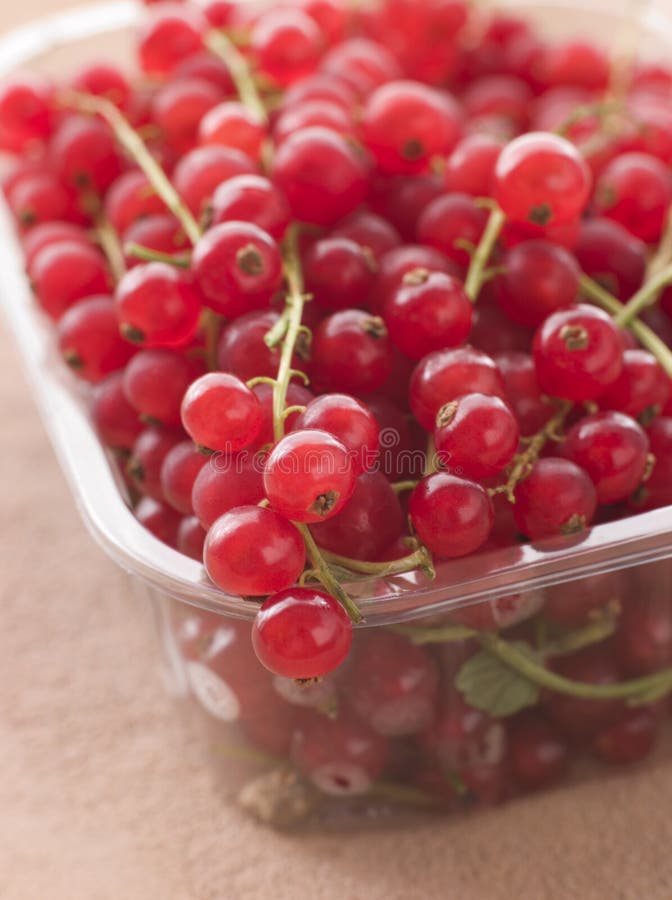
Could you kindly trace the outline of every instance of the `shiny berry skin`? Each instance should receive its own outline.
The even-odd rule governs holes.
[[[338,237],[347,239],[359,244],[366,253],[372,255],[377,264],[387,252],[401,246],[401,238],[394,226],[381,216],[364,209],[356,211],[336,226],[332,232],[332,237]]]
[[[357,480],[353,495],[344,508],[335,517],[311,526],[311,531],[316,542],[320,547],[350,559],[369,561],[377,560],[402,536],[404,528],[404,515],[398,498],[385,476],[379,472],[371,472],[360,476]],[[406,547],[404,556],[411,552]]]
[[[652,472],[643,489],[638,493],[634,499],[635,508],[641,506],[648,510],[672,504],[672,417],[666,416],[657,418],[652,424],[648,430],[652,454],[655,460]]]
[[[135,267],[124,275],[118,285],[115,299],[122,334],[133,343],[149,347],[175,348],[184,346],[190,342],[196,333],[202,308],[202,298],[189,275],[168,264],[153,262]]]
[[[198,141],[200,124],[208,113],[218,106],[221,100],[221,91],[211,83],[202,79],[192,78],[183,78],[168,83],[159,89],[153,99],[151,108],[153,123],[160,130],[163,142],[176,154],[183,154],[194,148]]]
[[[181,553],[200,563],[203,558],[203,550],[206,536],[206,532],[201,525],[198,519],[194,516],[185,516],[180,523],[178,530],[176,542],[176,549]]]
[[[260,158],[266,134],[265,123],[261,117],[245,107],[242,103],[230,101],[214,106],[201,118],[198,130],[198,137],[200,145],[219,144],[239,150],[254,160]]]
[[[576,40],[557,44],[547,48],[540,60],[538,76],[545,86],[564,85],[571,85],[597,91],[604,90],[608,85],[610,74],[610,62],[603,50],[586,41]]]
[[[374,731],[386,737],[401,737],[418,733],[428,727],[434,719],[439,683],[439,672],[435,661],[424,648],[418,647],[402,636],[375,629],[364,636],[356,647],[352,664],[348,669],[344,694],[348,707],[353,710],[360,720],[369,724]]]
[[[145,23],[140,32],[138,52],[140,64],[144,72],[151,76],[164,76],[169,74],[186,58],[202,49],[206,20],[198,10],[192,7],[187,8],[175,3],[161,3],[157,8],[157,12]]]
[[[440,472],[423,479],[409,497],[409,511],[411,522],[420,539],[433,553],[442,558],[452,558],[465,556],[477,550],[488,538],[494,522],[494,512],[491,500],[486,491],[479,485],[444,472]]]
[[[510,464],[517,451],[520,437],[517,422],[509,407],[500,398],[476,393],[469,393],[457,398],[442,407],[437,416],[434,438],[437,454],[442,467],[454,474],[476,480],[486,479],[499,473]]]
[[[250,451],[244,451],[233,455],[215,454],[201,470],[195,480],[192,492],[192,505],[195,513],[204,528],[208,529],[222,515],[235,507],[257,504],[264,498],[263,473],[263,460]]]
[[[324,40],[322,33],[314,20],[299,9],[286,8],[279,10],[270,10],[259,17],[250,35],[251,49],[261,72],[279,86],[286,87],[313,73],[317,67]]]
[[[291,214],[287,201],[281,192],[265,177],[253,174],[235,176],[223,182],[214,193],[208,211],[209,225],[215,225],[234,220],[246,222],[256,225],[278,241],[284,236],[291,218]]]
[[[537,379],[542,390],[549,395],[577,402],[597,400],[620,375],[623,367],[623,345],[618,328],[604,311],[585,305],[579,305],[571,309],[553,314],[541,325],[534,338],[533,351]]]
[[[107,216],[118,235],[124,235],[128,228],[138,220],[155,215],[161,215],[165,213],[165,204],[153,189],[146,175],[138,170],[132,170],[121,175],[111,186],[105,198],[105,212]]]
[[[221,60],[208,51],[200,51],[190,55],[180,62],[171,74],[172,78],[179,79],[183,78],[188,79],[194,78],[208,82],[220,90],[221,97],[235,94],[235,88],[229,70]]]
[[[213,372],[202,376],[189,387],[182,402],[181,413],[184,428],[198,446],[214,451],[236,452],[250,446],[255,440],[261,428],[262,422],[261,408],[257,397],[243,381],[228,373]]]
[[[317,713],[301,719],[292,742],[291,759],[301,773],[323,794],[338,797],[348,797],[366,794],[375,780],[380,777],[386,764],[388,752],[385,739],[353,716],[341,712],[336,720]]]
[[[616,636],[616,650],[618,661],[622,669],[631,677],[648,675],[667,668],[672,664],[672,601],[665,587],[661,585],[647,585],[648,591],[625,598]]]
[[[19,153],[27,151],[33,146],[42,144],[50,137],[53,121],[52,99],[53,89],[49,82],[37,75],[24,73],[5,81],[0,90],[0,142],[4,149]]]
[[[553,408],[538,386],[533,359],[529,354],[520,352],[499,353],[494,359],[504,381],[506,392],[506,400],[516,417],[522,436],[530,436],[536,434],[549,420],[553,412]]]
[[[473,392],[506,398],[506,391],[502,378],[493,359],[475,348],[465,347],[432,353],[420,361],[413,373],[410,384],[410,401],[412,410],[419,423],[428,431],[433,431],[439,410],[448,402],[463,394],[466,386]]]
[[[622,714],[623,704],[621,700],[582,698],[550,691],[544,698],[544,707],[551,720],[566,736],[573,740],[585,740],[613,722]],[[552,669],[555,673],[572,680],[594,685],[612,685],[621,681],[622,677],[609,650],[604,645],[599,647],[591,647],[553,661]]]
[[[483,134],[471,134],[460,140],[448,158],[444,175],[447,191],[464,193],[476,197],[483,197],[489,194],[495,166],[503,145],[500,141],[493,137]]]
[[[178,530],[180,525],[180,515],[168,505],[159,500],[149,497],[143,497],[138,504],[134,511],[135,518],[157,538],[169,546],[176,547]]]
[[[54,244],[65,242],[73,242],[83,246],[91,247],[91,240],[89,235],[83,227],[65,221],[50,221],[37,225],[28,232],[23,239],[22,247],[25,258],[26,269],[30,272],[34,260],[41,250]]]
[[[256,167],[253,161],[239,150],[218,145],[207,145],[192,150],[180,158],[173,173],[173,182],[176,189],[194,215],[199,217],[205,214],[209,203],[218,187],[229,179],[241,175],[256,174]]]
[[[122,368],[135,352],[133,347],[120,336],[114,303],[111,297],[101,296],[84,300],[67,310],[58,323],[57,331],[59,348],[66,362],[80,378],[93,383],[99,382],[109,374]]]
[[[400,286],[390,294],[382,311],[392,341],[406,356],[418,361],[431,352],[463,344],[469,336],[472,324],[473,307],[467,296],[461,283],[454,277],[438,272],[432,273],[424,269],[415,269],[405,275]]]
[[[379,260],[375,288],[369,299],[369,308],[376,313],[382,312],[386,301],[393,291],[401,285],[405,275],[418,269],[458,276],[460,272],[459,268],[441,252],[433,248],[415,244],[406,244],[401,246],[397,246],[382,254]]]
[[[313,295],[315,303],[324,309],[331,311],[355,307],[366,306],[376,277],[377,266],[368,253],[359,245],[350,240],[333,236],[316,241],[307,252],[303,261],[303,267],[306,289]]]
[[[352,624],[343,607],[331,596],[323,592],[309,588],[292,587],[275,594],[263,603],[255,620],[252,631],[252,641],[255,652],[261,663],[274,674],[295,679],[319,678],[338,668],[348,656],[352,641]]]
[[[338,78],[321,72],[319,72],[290,87],[284,93],[280,110],[284,112],[290,109],[299,109],[305,105],[317,101],[325,101],[330,104],[339,106],[344,112],[351,112],[358,101],[354,89]]]
[[[299,531],[290,523],[272,510],[255,506],[243,506],[234,508],[217,519],[208,532],[204,550],[204,563],[209,576],[217,586],[228,593],[243,596],[265,596],[293,586],[304,569],[306,559],[305,545]]]
[[[630,233],[648,243],[657,242],[661,237],[668,208],[672,199],[672,179],[667,167],[655,157],[638,153],[625,153],[613,160],[602,172],[595,187],[595,201],[596,212],[623,225]]]
[[[493,196],[509,219],[515,222],[530,222],[537,225],[558,225],[570,222],[580,216],[588,202],[591,189],[591,176],[588,167],[577,149],[569,141],[554,135],[540,132],[527,134],[515,139],[503,149],[496,163],[493,184]]]
[[[587,473],[569,460],[552,457],[537,460],[530,474],[517,486],[515,493],[514,518],[519,531],[532,540],[554,536],[575,534],[589,526],[595,514],[597,506],[597,496],[595,488]]]
[[[190,516],[194,513],[191,500],[193,485],[200,471],[207,462],[207,458],[189,441],[184,441],[177,444],[168,452],[162,464],[160,475],[162,492],[166,502],[184,516]]]
[[[310,127],[296,132],[284,141],[275,154],[273,169],[273,181],[287,198],[294,218],[312,224],[330,226],[359,207],[366,197],[368,172],[365,158],[341,136],[327,129],[316,127]]]
[[[583,418],[569,430],[560,448],[562,455],[582,468],[591,478],[595,486],[599,504],[616,503],[627,499],[642,484],[649,462],[649,441],[643,429],[630,417],[618,412],[600,412]]]
[[[350,499],[354,491],[356,479],[348,449],[336,438],[327,432],[313,429],[293,432],[281,439],[272,449],[264,468],[264,486],[272,508],[290,520],[305,523],[315,523],[337,515]]]
[[[322,322],[314,332],[312,347],[312,369],[314,382],[321,389],[357,394],[375,392],[383,386],[392,372],[392,353],[387,330],[383,320],[364,311],[350,309],[334,313]]]
[[[143,217],[134,222],[123,234],[124,245],[137,244],[148,249],[171,256],[182,256],[188,249],[188,240],[185,235],[178,220],[170,215],[162,214]],[[134,268],[144,263],[138,258],[126,253],[125,260],[127,269]]]
[[[94,426],[102,443],[113,449],[129,451],[137,438],[145,427],[134,408],[127,401],[123,388],[123,373],[116,372],[98,384],[93,389],[90,412]]]
[[[496,292],[498,303],[512,321],[529,328],[536,328],[552,313],[572,305],[578,296],[580,270],[574,257],[560,246],[546,241],[530,241],[521,244],[509,251],[502,262],[504,270],[496,279]]]
[[[528,790],[537,790],[561,781],[567,772],[569,761],[569,746],[556,727],[537,714],[529,713],[512,720],[508,735],[508,744],[513,776],[520,786]]]
[[[591,218],[582,223],[575,251],[576,259],[584,272],[621,300],[626,301],[641,287],[644,280],[647,260],[647,246],[617,222],[607,218]]]
[[[72,196],[58,176],[47,170],[24,174],[7,191],[7,202],[15,218],[22,229],[32,229],[39,225],[70,217],[72,210]]]
[[[470,262],[470,254],[460,242],[465,242],[474,246],[478,246],[487,222],[487,212],[477,205],[472,197],[466,194],[456,193],[442,195],[432,200],[425,208],[417,221],[417,236],[420,243],[435,248],[466,270]]]
[[[670,396],[672,389],[672,381],[652,354],[642,349],[632,349],[624,351],[623,360],[623,369],[618,379],[612,383],[600,400],[600,406],[605,409],[613,409],[635,418],[641,417],[645,425],[663,410]]]
[[[121,70],[114,64],[102,62],[88,65],[79,70],[72,82],[72,86],[75,90],[101,97],[108,100],[121,109],[125,108],[129,100],[131,89],[129,82]]]
[[[623,765],[634,764],[646,758],[653,750],[658,733],[658,722],[654,714],[647,708],[627,710],[619,719],[599,732],[595,737],[591,748],[594,755],[602,761],[610,764]]]
[[[349,451],[353,469],[357,475],[372,469],[377,463],[379,451],[379,427],[373,414],[364,404],[350,396],[342,394],[325,394],[310,401],[305,409],[297,419],[291,430],[316,429],[328,432],[338,439]]]
[[[272,237],[255,225],[241,222],[229,222],[215,227],[208,231],[197,244],[194,252],[192,265],[195,279],[208,302],[216,311],[230,318],[234,318],[242,313],[268,305],[269,301],[282,282],[282,262],[278,246]]]
[[[170,451],[182,440],[179,432],[163,430],[153,427],[147,427],[141,432],[133,445],[130,457],[126,466],[126,470],[136,488],[142,493],[156,500],[164,501],[161,483],[161,469],[164,461]]]
[[[256,440],[255,445],[261,453],[269,448],[275,441],[274,432],[273,409],[273,386],[265,383],[261,383],[253,387],[253,391],[259,400],[262,410],[262,428]],[[302,385],[296,382],[290,382],[287,391],[286,402],[287,407],[304,407],[314,399],[313,393]],[[289,432],[293,430],[301,412],[297,409],[285,417],[285,431]]]
[[[175,351],[164,349],[145,349],[138,352],[126,367],[123,378],[124,392],[128,401],[145,420],[172,427],[179,426],[181,422],[181,404],[185,393],[192,382],[203,373],[203,367],[201,363]]]
[[[353,138],[356,134],[357,128],[352,116],[342,105],[324,100],[312,100],[300,105],[293,105],[281,112],[274,124],[273,133],[276,145],[279,145],[295,131],[309,127],[323,127],[343,136]]]
[[[412,174],[423,170],[434,156],[450,153],[459,138],[461,128],[459,107],[449,94],[435,90],[418,82],[408,81],[393,81],[378,88],[368,99],[364,109],[362,125],[364,143],[375,158],[380,170],[390,174]]]
[[[321,71],[345,83],[360,97],[367,95],[377,87],[400,77],[402,71],[392,53],[379,43],[362,38],[350,38],[328,52],[321,62]]]
[[[96,119],[74,116],[65,120],[56,133],[50,145],[50,154],[56,170],[64,183],[79,190],[88,190],[100,193],[104,192],[121,173],[122,161],[115,139],[109,127]]]
[[[35,256],[29,271],[29,276],[39,304],[46,313],[54,319],[59,319],[67,309],[79,301],[94,296],[107,294],[110,284],[110,277],[102,255],[95,248],[73,241],[64,241],[47,245]]]

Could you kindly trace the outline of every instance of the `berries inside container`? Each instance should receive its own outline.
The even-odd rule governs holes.
[[[667,723],[672,684],[672,459],[672,68],[601,47],[589,33],[560,41],[506,8],[486,11],[462,0],[383,0],[359,6],[343,0],[292,0],[287,5],[149,3],[132,31],[136,61],[128,68],[96,59],[50,78],[27,69],[5,79],[0,89],[3,190],[33,296],[31,312],[61,364],[47,375],[85,405],[127,511],[145,530],[142,578],[159,583],[162,564],[183,572],[190,591],[157,593],[164,650],[223,767],[241,761],[247,777],[237,799],[251,813],[279,828],[360,816],[433,813],[494,804],[559,783],[585,767],[634,765],[653,752]]]

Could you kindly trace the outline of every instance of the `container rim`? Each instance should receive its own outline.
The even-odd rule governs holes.
[[[107,451],[101,446],[87,413],[84,392],[59,358],[53,337],[53,326],[34,304],[23,264],[20,245],[7,204],[0,198],[0,302],[13,332],[45,427],[83,519],[94,538],[121,567],[155,589],[190,604],[240,618],[253,619],[256,606],[224,594],[210,583],[201,565],[161,543],[138,523],[125,503]],[[397,622],[523,591],[531,591],[555,584],[672,556],[672,506],[591,528],[579,541],[566,539],[492,551],[463,559],[439,563],[434,582],[419,573],[382,579],[360,580],[348,586],[363,612],[366,626]],[[142,9],[130,0],[123,0],[52,15],[0,36],[0,77],[38,60],[41,56],[82,40],[127,29],[139,20]],[[642,22],[649,31],[672,33],[672,22],[657,10],[647,9]],[[537,4],[525,1],[518,8],[576,8],[575,0]]]

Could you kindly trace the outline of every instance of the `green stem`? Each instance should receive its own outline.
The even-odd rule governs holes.
[[[191,243],[195,245],[201,237],[201,228],[163,170],[154,158],[141,138],[115,105],[106,99],[74,91],[64,91],[59,98],[63,105],[91,115],[100,115],[109,125],[120,144],[143,171],[159,196],[167,207],[180,222],[184,231]]]
[[[328,562],[356,573],[382,577],[402,574],[419,568],[425,570],[431,577],[435,576],[431,555],[425,547],[421,547],[412,553],[399,559],[388,562],[371,562],[356,560],[323,550],[321,552],[324,559]]]
[[[105,214],[100,211],[95,218],[95,232],[97,240],[106,257],[115,281],[119,281],[126,272],[126,266],[123,252],[119,240],[118,234]]]
[[[654,355],[667,374],[672,378],[672,352],[662,340],[644,323],[637,319],[628,322],[628,326],[640,343]],[[585,297],[614,317],[623,312],[625,308],[621,302],[595,281],[584,274],[580,280],[581,290]]]
[[[174,255],[154,250],[135,243],[127,243],[124,247],[125,254],[144,261],[153,262],[160,262],[171,265],[178,268],[187,269],[190,267],[190,257],[187,255]]]
[[[612,684],[593,684],[571,680],[549,670],[545,666],[495,634],[480,634],[479,643],[502,662],[539,686],[562,694],[586,699],[605,700],[617,699],[630,700],[643,699],[658,692],[662,694],[672,690],[672,669],[667,669],[645,677]]]
[[[542,647],[544,658],[552,658],[571,654],[577,651],[601,642],[605,640],[613,634],[616,628],[616,622],[613,615],[605,614],[583,628],[572,632],[546,644]],[[571,590],[571,584],[567,587]]]
[[[486,280],[486,270],[496,242],[506,222],[505,214],[496,206],[491,212],[484,232],[478,246],[474,252],[465,284],[465,291],[470,300],[475,303]]]
[[[629,327],[633,321],[647,308],[655,303],[662,289],[668,286],[672,281],[672,265],[668,265],[659,272],[651,277],[644,285],[614,317],[615,323],[620,327]]]
[[[372,784],[369,790],[369,795],[385,800],[403,805],[434,808],[444,805],[440,798],[431,795],[411,786],[399,783],[383,781],[377,781]]]
[[[247,60],[240,52],[232,41],[222,31],[212,30],[206,35],[205,43],[210,51],[224,62],[230,73],[241,102],[264,123],[268,123],[268,115],[264,104],[258,91]]]
[[[275,441],[280,440],[284,434],[284,415],[288,388],[292,374],[292,362],[298,338],[301,332],[303,311],[306,300],[298,248],[298,230],[296,226],[291,226],[284,244],[284,271],[287,284],[287,292],[285,313],[286,325],[279,366],[273,394],[273,416]]]
[[[357,606],[340,584],[331,571],[315,541],[307,525],[300,523],[293,523],[303,536],[309,558],[313,566],[315,574],[323,585],[341,604],[346,610],[352,621],[357,625],[363,621],[362,615]]]
[[[395,493],[399,494],[411,491],[415,489],[420,482],[416,480],[407,480],[394,483],[393,482],[391,486]]]

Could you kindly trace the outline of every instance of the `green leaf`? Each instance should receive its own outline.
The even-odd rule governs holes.
[[[487,650],[483,650],[472,657],[460,668],[455,684],[469,704],[495,717],[508,717],[527,707],[535,705],[539,700],[540,687],[526,677],[505,664]],[[527,644],[517,642],[511,646],[531,657],[535,657]]]

